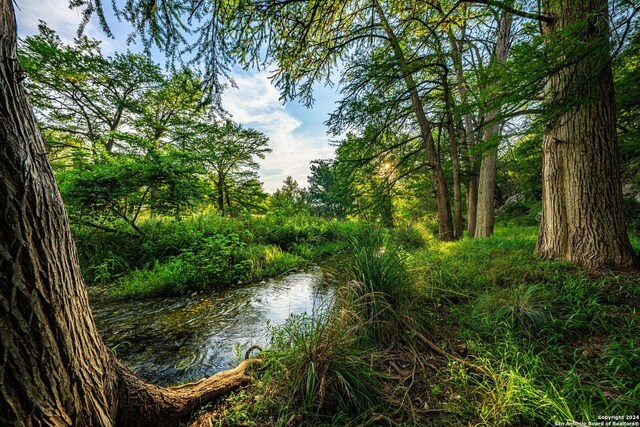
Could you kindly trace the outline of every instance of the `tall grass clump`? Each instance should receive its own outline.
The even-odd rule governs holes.
[[[539,286],[521,284],[504,289],[499,289],[493,292],[484,294],[479,297],[474,306],[480,320],[487,323],[487,328],[493,330],[503,325],[510,329],[518,331],[533,332],[539,330],[549,319],[548,309],[551,304]]]
[[[388,242],[381,230],[370,226],[361,226],[350,239],[351,251],[347,270],[352,281],[345,289],[345,299],[350,301],[356,309],[362,311],[362,316],[371,321],[368,323],[375,342],[382,342],[384,331],[390,332],[395,329],[394,325],[397,320],[397,314],[406,304],[411,283],[405,268],[403,256],[396,246]]]
[[[374,367],[370,350],[362,346],[358,338],[362,321],[353,311],[336,309],[329,314],[312,317],[305,314],[292,316],[282,325],[271,327],[271,345],[269,350],[262,353],[263,361],[262,373],[255,392],[264,397],[259,404],[252,407],[250,417],[263,417],[268,413],[280,420],[277,425],[331,425],[338,418],[363,421],[384,404],[382,389],[383,374]]]
[[[430,240],[434,238],[425,227],[419,224],[411,223],[405,223],[392,230],[391,239],[394,245],[404,248],[407,250],[413,250],[422,248],[426,246],[428,240]]]

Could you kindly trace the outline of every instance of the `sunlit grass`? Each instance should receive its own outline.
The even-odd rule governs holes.
[[[466,239],[455,242],[432,242],[429,247],[412,252],[410,267],[417,279],[415,290],[432,302],[428,305],[439,313],[438,321],[458,341],[466,342],[471,352],[492,376],[485,378],[460,373],[467,369],[458,368],[451,371],[450,378],[460,383],[456,386],[463,402],[453,405],[463,414],[477,413],[480,425],[543,425],[558,421],[597,421],[597,415],[605,413],[632,414],[640,411],[640,351],[631,336],[640,336],[636,312],[640,294],[640,283],[634,274],[607,272],[590,272],[566,263],[539,260],[534,255],[537,227],[503,227],[497,227],[495,235],[487,239]],[[634,246],[639,240],[633,237]]]

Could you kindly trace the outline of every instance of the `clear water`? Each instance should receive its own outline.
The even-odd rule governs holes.
[[[92,306],[98,328],[110,347],[114,349],[119,359],[135,373],[146,381],[163,385],[196,380],[234,366],[238,360],[232,348],[238,345],[245,349],[255,344],[265,346],[268,342],[268,324],[282,324],[290,315],[306,312],[311,315],[325,310],[332,296],[332,288],[323,283],[321,270],[312,272],[291,274],[279,279],[260,284],[238,286],[208,294],[178,297],[149,299],[139,301],[95,302]]]

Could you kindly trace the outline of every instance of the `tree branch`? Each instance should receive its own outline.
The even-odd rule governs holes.
[[[497,0],[458,0],[453,9],[455,9],[459,4],[464,3],[473,3],[480,4],[497,7],[505,11],[524,18],[532,19],[548,23],[552,23],[556,20],[549,15],[533,13],[528,12],[517,9],[501,1]]]

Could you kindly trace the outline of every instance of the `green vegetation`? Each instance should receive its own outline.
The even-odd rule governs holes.
[[[640,351],[635,338],[640,335],[637,313],[640,297],[640,282],[637,275],[620,273],[595,273],[560,262],[540,261],[533,256],[536,227],[499,226],[492,238],[445,242],[433,241],[422,229],[427,244],[399,246],[397,233],[361,228],[351,238],[348,281],[338,292],[337,300],[329,316],[317,318],[297,317],[273,329],[272,348],[262,354],[263,365],[254,373],[255,383],[216,409],[220,425],[287,425],[292,422],[304,425],[350,425],[362,423],[412,425],[552,425],[556,421],[592,421],[602,414],[634,415],[640,411]],[[451,358],[444,357],[429,347],[415,333],[425,335]]]
[[[478,0],[413,2],[371,0],[114,1],[115,17],[132,25],[131,42],[138,36],[148,54],[158,47],[170,56],[165,71],[150,56],[128,52],[103,55],[100,41],[81,35],[68,44],[42,21],[37,34],[16,39],[12,1],[0,0],[0,133],[7,141],[0,153],[2,207],[0,279],[10,285],[0,288],[2,371],[0,424],[172,425],[199,414],[199,425],[312,426],[424,425],[535,426],[598,421],[598,416],[640,415],[640,275],[640,102],[640,6],[637,0],[546,1]],[[270,343],[239,369],[196,385],[165,388],[147,386],[121,366],[95,329],[84,287],[86,283],[94,300],[137,307],[166,303],[168,299],[134,302],[128,300],[181,295],[180,321],[191,322],[191,304],[203,303],[197,312],[207,315],[207,294],[324,263],[332,257],[332,305],[318,314],[295,315],[271,328]],[[339,101],[325,123],[334,140],[334,158],[312,160],[307,184],[288,177],[272,195],[264,191],[259,165],[272,150],[267,134],[232,121],[222,107],[222,92],[240,66],[266,69],[283,100],[312,105],[314,86],[339,82]],[[93,13],[110,35],[101,0],[72,0],[87,25]],[[171,331],[179,350],[191,331]],[[225,398],[195,415],[196,408],[223,394]],[[138,345],[117,337],[119,350]],[[264,302],[245,298],[238,310]]]
[[[346,245],[348,237],[356,225],[349,223],[332,222],[307,216],[289,217],[278,216],[225,218],[213,213],[184,218],[180,223],[170,219],[144,220],[139,225],[140,235],[100,230],[90,227],[77,227],[76,232],[81,263],[85,279],[90,284],[108,285],[108,296],[120,298],[185,294],[189,292],[210,290],[235,284],[261,280],[302,268],[338,251]]]

